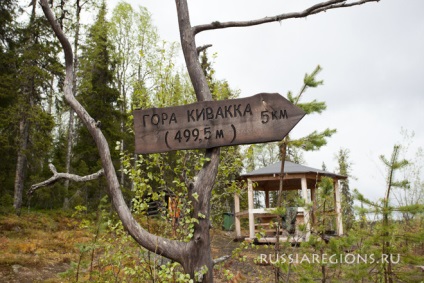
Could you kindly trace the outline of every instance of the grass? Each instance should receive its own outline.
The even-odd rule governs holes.
[[[106,277],[106,273],[123,275],[122,269],[126,266],[134,266],[133,261],[139,261],[140,251],[136,243],[124,235],[102,231],[95,253],[93,274],[90,274],[90,263],[91,251],[81,253],[81,244],[92,245],[94,237],[95,220],[91,221],[89,228],[82,228],[86,223],[86,218],[91,218],[87,215],[83,215],[84,221],[61,211],[37,211],[23,213],[19,217],[13,214],[0,215],[0,276],[2,282],[64,282],[75,280],[75,264],[81,261],[81,265],[79,273],[79,281],[89,281],[89,277],[93,275],[94,279]],[[227,233],[215,229],[212,234],[214,244],[213,251],[214,257],[222,256],[223,252],[230,255],[233,248],[239,244],[232,242],[232,237]],[[140,223],[154,233],[164,232],[163,223],[159,220],[152,219],[147,222],[145,218],[140,218]],[[57,273],[62,273],[68,270],[74,270],[65,277],[59,277]],[[226,278],[221,271],[217,271],[217,277]],[[107,250],[107,243],[115,243],[111,246]],[[138,266],[144,269],[145,263]],[[227,282],[227,280],[221,281],[217,278],[217,282]],[[236,273],[241,266],[237,266]]]
[[[76,244],[86,242],[92,239],[90,234],[86,231],[78,229],[79,224],[79,220],[75,219],[64,213],[55,211],[56,212],[25,212],[19,217],[13,214],[4,215],[0,215],[0,248],[1,252],[0,261],[0,276],[7,279],[17,275],[13,273],[24,273],[22,268],[26,269],[28,274],[32,271],[37,278],[41,276],[42,270],[50,268],[52,272],[61,271],[65,271],[69,263],[78,259]],[[36,278],[25,278],[25,280],[30,280],[37,281]],[[46,276],[52,276],[55,274],[46,274]],[[19,272],[13,271],[20,268]],[[55,266],[61,266],[57,270]],[[45,278],[41,278],[43,282]]]
[[[97,222],[94,216],[83,213],[78,216],[74,216],[60,211],[40,211],[23,213],[20,217],[13,214],[0,215],[0,282],[71,282],[75,281],[84,282],[103,282],[103,279],[131,282],[145,282],[139,280],[141,275],[145,278],[158,274],[159,262],[149,264],[146,260],[146,256],[151,257],[133,241],[122,227],[118,227],[114,214],[107,214],[113,219],[110,223],[106,218],[101,222]],[[219,283],[230,282],[274,282],[273,265],[258,262],[260,255],[274,254],[274,246],[258,245],[251,246],[246,243],[237,243],[233,241],[233,233],[214,228],[211,232],[213,258],[217,258],[227,254],[234,257],[215,267],[214,272],[215,282]],[[140,217],[139,221],[142,226],[148,228],[152,233],[159,234],[171,235],[170,230],[165,228],[169,223],[156,219]],[[320,266],[306,264],[305,266],[293,265],[290,274],[290,282],[295,282],[297,278],[306,272],[316,272],[315,277],[320,278]],[[416,269],[415,265],[404,265],[396,270],[399,274],[409,272],[413,273],[406,282],[422,282],[424,274]],[[415,244],[409,243],[401,257],[407,260],[407,253],[415,258],[423,258],[423,244]],[[282,252],[288,254],[310,254],[318,252],[312,247],[298,248],[284,245]],[[346,265],[341,269],[336,266],[328,266],[327,275],[331,276],[342,275],[352,271],[358,273],[357,269],[351,270]],[[422,222],[418,222],[411,228],[415,235],[422,234]],[[97,239],[94,234],[98,227],[99,233]],[[57,275],[66,271],[62,278]],[[372,249],[378,249],[378,245],[373,245]],[[402,240],[399,245],[407,245]],[[362,270],[369,272],[368,267]]]

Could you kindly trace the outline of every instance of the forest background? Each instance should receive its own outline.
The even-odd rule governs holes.
[[[119,170],[121,185],[129,203],[133,201],[134,205],[149,192],[151,200],[159,200],[168,190],[174,195],[183,194],[184,180],[175,181],[181,176],[189,176],[199,169],[190,161],[199,159],[201,155],[197,152],[177,152],[149,157],[137,157],[133,156],[132,110],[137,108],[173,106],[195,102],[195,96],[178,55],[178,43],[162,41],[152,21],[152,17],[145,8],[134,8],[124,3],[118,4],[108,17],[105,4],[94,1],[81,3],[76,1],[76,5],[60,6],[56,12],[63,29],[73,35],[73,42],[76,52],[76,95],[103,129],[111,147],[115,165]],[[63,102],[61,96],[64,76],[59,45],[53,37],[36,5],[22,7],[13,1],[4,1],[0,10],[1,62],[0,125],[1,129],[0,148],[2,158],[0,175],[1,211],[8,214],[12,209],[18,214],[24,209],[86,209],[93,212],[99,208],[106,193],[103,189],[105,182],[101,179],[82,184],[65,182],[39,190],[30,197],[26,193],[27,189],[34,184],[49,178],[52,173],[47,164],[54,164],[59,172],[69,172],[80,175],[90,174],[101,169],[97,152],[87,132]],[[233,182],[250,159],[250,169],[276,161],[275,144],[271,145],[224,149],[221,172],[212,203],[218,224],[223,212],[231,211],[231,197],[235,189]],[[423,202],[422,166],[423,162],[421,148],[407,146],[423,136],[420,132],[416,138],[412,133],[413,129],[404,129],[403,134],[403,149],[400,153],[401,157],[410,159],[409,166],[400,173],[411,184],[408,189],[400,188],[392,200],[401,206],[417,205]],[[218,79],[214,67],[214,61],[220,58],[203,51],[201,55],[202,65],[215,99],[226,99],[238,97],[241,91],[230,88],[231,83],[224,79]],[[335,148],[331,158],[339,163],[331,170],[350,175],[355,158],[349,154],[348,146]],[[142,166],[138,169],[148,173],[148,179],[142,181],[140,190],[134,188],[133,160],[140,158]],[[84,10],[96,15],[92,22],[85,22],[82,17]],[[307,162],[301,151],[293,151],[293,158],[303,163]],[[409,219],[414,218],[419,209],[406,211],[402,216]],[[348,172],[341,172],[340,158],[345,156]],[[146,211],[146,202],[140,202],[138,210]],[[383,198],[387,188],[384,184],[379,197]],[[301,88],[303,74],[297,80]],[[396,141],[387,141],[391,148]],[[421,104],[411,102],[414,107]],[[388,156],[391,152],[380,152]],[[359,193],[358,199],[365,201]],[[389,169],[393,163],[387,162]],[[386,179],[386,170],[382,174]]]

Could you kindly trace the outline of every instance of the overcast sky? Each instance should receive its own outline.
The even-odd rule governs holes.
[[[304,97],[304,101],[315,99],[326,101],[328,108],[321,115],[307,116],[292,130],[292,137],[298,137],[317,129],[336,128],[337,132],[319,152],[305,154],[306,164],[319,169],[324,161],[329,171],[336,170],[334,155],[341,148],[349,148],[353,169],[353,174],[358,180],[351,180],[351,188],[357,188],[368,197],[376,199],[384,196],[386,170],[379,159],[380,155],[390,156],[394,144],[402,141],[401,128],[415,132],[411,153],[424,144],[423,124],[424,120],[424,7],[424,0],[382,0],[378,3],[370,3],[357,7],[335,10],[301,19],[290,20],[253,27],[203,32],[196,37],[197,45],[214,44],[208,51],[218,54],[214,67],[218,78],[227,80],[232,88],[240,90],[242,98],[262,92],[277,92],[285,96],[288,91],[299,92],[305,72],[309,73],[319,64],[323,69],[319,76],[324,82],[323,86],[308,91]],[[278,0],[217,0],[201,1],[188,1],[192,25],[208,23],[215,21],[246,20],[301,10],[318,1]],[[131,0],[133,6],[144,5],[151,13],[162,39],[169,41],[179,41],[175,1],[153,0]],[[109,11],[118,1],[109,0]]]

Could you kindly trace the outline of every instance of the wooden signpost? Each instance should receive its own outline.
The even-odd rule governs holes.
[[[260,143],[282,140],[303,117],[305,112],[277,93],[262,93],[246,98],[218,101],[207,101],[181,106],[163,108],[139,109],[134,111],[135,149],[137,154],[156,153],[186,149],[200,149],[234,145]]]

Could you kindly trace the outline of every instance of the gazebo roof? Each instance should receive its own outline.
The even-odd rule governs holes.
[[[285,165],[284,168],[285,174],[317,174],[321,176],[325,176],[334,178],[339,179],[346,179],[346,176],[340,175],[326,171],[310,167],[294,163],[289,161],[285,161]],[[255,170],[241,175],[242,178],[245,178],[258,176],[267,176],[271,175],[280,174],[281,166],[281,161],[276,163],[275,163],[266,167]]]

